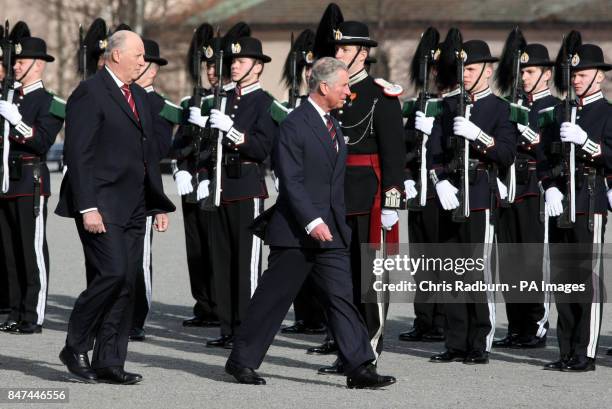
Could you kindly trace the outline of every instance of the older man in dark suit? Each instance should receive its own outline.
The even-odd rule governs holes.
[[[310,94],[307,102],[292,112],[282,124],[280,136],[275,147],[275,169],[280,181],[279,197],[265,233],[266,244],[270,245],[269,266],[255,292],[225,369],[241,383],[261,385],[266,381],[252,369],[259,367],[290,306],[307,276],[311,273],[314,282],[322,292],[329,325],[347,365],[347,384],[349,388],[379,388],[396,382],[393,377],[378,375],[372,363],[375,359],[362,318],[352,301],[353,297],[348,247],[351,233],[345,221],[344,180],[347,150],[339,125],[329,114],[330,110],[341,107],[345,98],[350,94],[347,69],[344,63],[332,58],[324,58],[315,63],[309,83]]]
[[[156,226],[161,232],[167,228],[167,213],[175,210],[171,201],[164,195],[155,144],[152,113],[144,90],[133,82],[139,75],[144,65],[144,44],[136,33],[121,30],[111,35],[105,54],[105,67],[88,80],[81,82],[68,100],[66,124],[65,159],[68,170],[62,183],[60,201],[55,213],[61,216],[74,218],[84,250],[88,280],[87,289],[79,295],[69,321],[66,345],[60,354],[60,359],[74,375],[87,382],[105,381],[120,384],[133,384],[143,379],[140,375],[124,372],[124,365],[132,316],[134,285],[139,258],[142,252],[146,215],[156,215]],[[87,354],[92,348],[93,352],[91,366]]]

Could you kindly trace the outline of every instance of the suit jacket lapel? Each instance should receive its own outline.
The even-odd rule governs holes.
[[[138,113],[140,121],[140,126],[144,129],[148,125],[146,122],[147,115],[145,115],[146,110],[142,96],[140,92],[134,92],[134,87],[130,87],[132,91],[132,97],[134,98],[136,109]],[[143,98],[147,98],[146,92]]]
[[[132,120],[136,126],[140,127],[140,123],[135,117],[122,92],[108,72],[106,71],[106,67],[102,69],[106,85],[112,98],[118,103],[121,108],[126,114]]]
[[[308,101],[308,114],[305,119],[310,128],[319,141],[323,146],[326,152],[328,159],[334,163],[337,155],[332,145],[330,137],[326,127],[324,125],[321,118],[315,108]]]

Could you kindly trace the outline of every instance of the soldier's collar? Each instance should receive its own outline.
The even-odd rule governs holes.
[[[144,88],[147,93],[155,92],[155,90],[153,86],[154,85],[150,85]]]
[[[551,89],[547,88],[542,91],[535,93],[528,94],[528,98],[530,102],[536,101],[545,97],[552,95],[550,90]]]
[[[368,77],[368,73],[365,69],[365,68],[360,71],[349,78],[349,87],[357,83],[358,83]]]
[[[484,90],[474,94],[470,94],[471,101],[474,102],[475,102],[488,96],[492,94],[490,87],[488,87]]]
[[[256,82],[252,84],[245,87],[242,87],[236,86],[236,91],[238,95],[243,96],[255,91],[261,89],[261,85],[260,82]]]
[[[604,98],[602,91],[601,90],[582,98],[579,98],[578,101],[579,106],[584,106]]]
[[[44,87],[42,80],[38,80],[38,81],[21,88],[20,93],[21,91],[22,95],[27,95],[27,94],[36,90]]]
[[[461,93],[461,89],[459,88],[455,88],[455,89],[446,93],[444,93],[440,96],[443,98],[446,98],[458,95]]]
[[[225,91],[229,91],[234,89],[235,87],[236,89],[236,84],[235,82],[231,82],[229,83],[222,86],[224,87],[222,87]]]

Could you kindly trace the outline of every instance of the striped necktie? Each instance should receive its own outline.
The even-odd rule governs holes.
[[[332,144],[337,152],[338,152],[338,144],[336,136],[336,130],[329,114],[326,114],[325,116],[327,128],[328,131],[331,139]]]
[[[135,102],[128,84],[123,84],[121,88],[126,99],[128,104],[130,107],[136,119],[139,121],[139,116],[135,106]]]

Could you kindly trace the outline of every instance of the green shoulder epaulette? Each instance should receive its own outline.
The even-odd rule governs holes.
[[[179,104],[183,110],[188,109],[189,105],[189,101],[191,98],[191,96],[186,96],[181,99]]]
[[[181,107],[173,103],[167,99],[164,99],[164,105],[162,109],[159,114],[162,117],[174,124],[179,124],[182,122],[183,112]]]
[[[47,91],[52,97],[51,106],[50,104],[49,113],[59,118],[65,119],[66,113],[66,101],[47,90]]]
[[[555,117],[554,112],[555,106],[551,107],[545,108],[539,111],[538,112],[538,127],[540,128],[544,128],[549,126],[555,122]]]
[[[431,98],[426,101],[425,113],[427,117],[435,117],[442,113],[443,108],[442,99],[438,98]],[[417,102],[418,102],[416,98],[412,98],[405,101],[402,108],[402,117],[407,118],[411,115],[418,110],[417,107]]]
[[[510,105],[510,118],[509,116],[510,121],[518,124],[525,125],[525,126],[529,125],[529,114],[530,110],[528,107],[512,102],[509,97],[497,96],[501,99],[506,102]]]
[[[269,107],[269,111],[272,118],[276,123],[280,125],[286,118],[291,111],[291,110],[287,108],[280,102],[275,99],[269,92],[265,91],[273,100]]]
[[[214,96],[215,95],[211,94],[206,96],[202,99],[202,107],[201,112],[202,116],[210,116],[210,112],[214,107]]]

